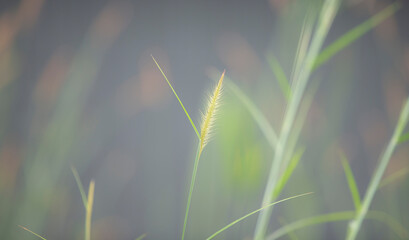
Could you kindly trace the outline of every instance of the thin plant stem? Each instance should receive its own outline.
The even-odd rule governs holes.
[[[183,223],[182,238],[180,239],[184,240],[186,229],[189,212],[191,201],[192,193],[194,188],[197,172],[199,161],[201,154],[201,149],[200,144],[199,142],[196,154],[192,176],[190,185],[190,189],[188,194],[188,198],[185,212],[184,225]]]
[[[388,144],[386,149],[380,158],[380,162],[373,176],[366,193],[362,204],[353,221],[351,221],[348,227],[347,240],[354,240],[359,232],[362,222],[366,215],[376,192],[378,188],[391,157],[395,149],[398,144],[398,141],[404,130],[409,118],[409,97],[405,103],[400,115],[397,125],[391,138]]]

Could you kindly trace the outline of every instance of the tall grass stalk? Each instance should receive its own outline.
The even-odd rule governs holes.
[[[91,225],[92,213],[94,198],[95,183],[94,180],[91,180],[89,187],[87,202],[86,212],[85,231],[85,240],[91,240]]]
[[[395,149],[398,144],[399,139],[403,132],[408,122],[409,118],[409,97],[405,103],[403,107],[396,127],[388,145],[387,146],[380,159],[380,162],[373,176],[366,193],[361,207],[357,213],[353,221],[351,221],[348,227],[347,240],[354,240],[359,232],[362,222],[366,215],[376,192],[378,188],[391,157]]]
[[[222,93],[223,79],[224,79],[225,71],[222,74],[213,92],[212,96],[209,97],[206,109],[202,115],[201,130],[199,134],[195,125],[173,87],[158,63],[155,58],[151,56],[156,65],[157,66],[178,100],[196,133],[199,140],[191,179],[188,196],[186,207],[181,239],[184,240],[186,231],[192,195],[194,188],[200,157],[202,152],[204,148],[208,142],[211,136],[214,122],[216,117],[219,106]]]
[[[288,139],[295,119],[296,113],[298,109],[307,84],[312,71],[315,60],[322,46],[339,6],[339,0],[327,0],[324,4],[319,19],[318,24],[304,62],[297,79],[295,83],[295,86],[292,97],[289,102],[287,110],[285,114],[281,131],[276,148],[276,149],[270,172],[262,201],[262,205],[268,204],[268,203],[273,201],[273,193],[279,177],[280,168],[284,155]],[[257,223],[254,236],[256,240],[264,239],[270,217],[271,216],[272,208],[268,208],[260,213]]]

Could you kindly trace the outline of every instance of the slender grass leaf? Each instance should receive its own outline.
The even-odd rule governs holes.
[[[221,233],[234,225],[239,222],[261,211],[262,210],[277,204],[282,202],[296,198],[307,195],[312,194],[312,192],[308,192],[310,193],[306,193],[294,196],[277,201],[273,203],[267,204],[267,205],[256,210],[243,216],[243,217],[237,219],[232,222],[219,230],[213,234],[209,237],[206,239],[208,240],[212,239]]]
[[[301,148],[297,150],[291,160],[288,167],[285,170],[277,184],[277,186],[274,191],[273,196],[274,199],[279,196],[279,195],[291,176],[293,172],[297,166],[305,150],[305,148]]]
[[[134,240],[142,240],[143,239],[148,235],[145,233],[141,235]]]
[[[409,132],[402,134],[399,139],[398,142],[400,144],[405,142],[409,140]]]
[[[17,225],[24,230],[29,232],[34,235],[44,240],[45,240],[47,239],[43,237],[36,233],[32,231],[27,228],[20,225]]]
[[[337,53],[361,37],[366,33],[381,23],[386,19],[394,14],[398,10],[402,7],[400,2],[395,2],[369,19],[357,26],[352,29],[339,38],[334,42],[324,49],[319,55],[316,60],[314,66],[314,70],[320,66],[327,61]]]
[[[315,225],[341,221],[346,221],[354,218],[356,214],[355,211],[346,211],[342,212],[339,212],[320,215],[307,218],[303,219],[290,223],[279,229],[275,231],[265,239],[268,240],[274,240],[284,236],[289,233],[294,231],[300,229]],[[366,217],[366,218],[379,221],[386,225],[395,233],[402,239],[406,239],[409,235],[408,231],[395,219],[389,215],[382,212],[376,211],[370,211]]]
[[[91,223],[93,206],[94,198],[95,184],[94,180],[91,180],[89,187],[88,194],[86,212],[85,231],[85,240],[91,240]]]
[[[158,68],[162,74],[172,91],[179,102],[179,103],[183,109],[185,113],[185,114],[188,118],[199,140],[200,140],[200,136],[199,132],[196,127],[193,121],[187,111],[179,97],[168,79],[158,63],[155,58],[151,55],[152,58]]]
[[[366,215],[381,181],[385,171],[387,167],[391,157],[395,149],[398,144],[398,140],[405,128],[409,119],[409,97],[404,104],[397,125],[391,138],[385,150],[382,155],[378,166],[371,180],[365,195],[360,211],[358,211],[356,216],[354,220],[350,222],[347,235],[347,240],[354,240],[358,233],[361,226],[362,222]]]
[[[288,79],[283,69],[277,59],[271,53],[267,58],[267,60],[272,71],[276,78],[282,92],[287,101],[290,99],[291,95],[291,87]]]
[[[351,195],[353,199],[354,204],[356,211],[360,211],[359,210],[361,206],[361,200],[360,196],[355,179],[351,169],[348,161],[345,155],[343,154],[341,154],[342,163],[344,171],[348,184]]]
[[[275,149],[277,142],[277,135],[271,125],[266,118],[259,109],[255,105],[237,85],[227,78],[226,79],[226,85],[231,91],[242,103],[247,110],[255,121],[259,127],[261,131],[266,138],[272,148]]]
[[[82,184],[77,170],[72,166],[71,165],[71,170],[73,174],[78,188],[80,192],[81,197],[84,205],[85,209],[87,208],[87,198]]]
[[[388,185],[405,176],[409,173],[409,167],[406,167],[399,170],[400,171],[395,172],[381,181],[379,185],[379,188],[381,188]]]

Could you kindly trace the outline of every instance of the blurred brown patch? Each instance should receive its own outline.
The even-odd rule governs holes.
[[[2,194],[9,192],[10,193],[15,189],[16,179],[18,170],[20,166],[21,161],[19,149],[17,145],[10,143],[6,143],[2,148],[0,152],[0,189],[3,189]]]
[[[160,106],[172,94],[164,78],[152,59],[150,53],[155,57],[170,81],[172,81],[171,74],[169,71],[169,61],[167,55],[159,50],[154,50],[149,53],[142,54],[137,64],[138,73],[125,82],[120,86],[116,95],[116,105],[122,115],[133,115],[142,108],[151,108]]]
[[[71,60],[68,56],[67,52],[62,49],[58,49],[51,57],[47,63],[40,77],[37,85],[35,88],[34,98],[41,104],[51,103],[55,101],[60,91],[63,82],[66,77],[69,69]]]
[[[279,12],[279,13],[283,13],[287,8],[290,3],[290,0],[270,0],[268,1],[273,10]]]
[[[107,5],[97,17],[90,30],[90,37],[92,42],[97,45],[101,44],[103,46],[112,44],[116,40],[119,35],[129,23],[133,14],[132,6],[124,2],[112,2]]]
[[[126,237],[126,233],[130,233],[128,232],[131,231],[129,224],[127,222],[120,218],[115,216],[110,216],[112,217],[107,217],[100,219],[95,220],[91,227],[92,231],[92,237],[93,239],[104,240],[121,239],[125,239]]]
[[[250,45],[243,37],[238,34],[234,33],[224,33],[220,38],[218,42],[218,50],[219,56],[222,62],[226,65],[229,70],[230,75],[234,75],[234,78],[249,81],[253,81],[258,78],[259,72],[262,65],[254,50]]]
[[[388,114],[388,118],[394,125],[397,121],[404,102],[407,97],[408,94],[403,83],[403,82],[396,78],[393,74],[390,74],[383,79],[383,83],[384,87],[383,86],[385,100],[386,110]]]
[[[363,139],[365,146],[372,158],[377,159],[388,140],[389,134],[388,125],[384,115],[382,112],[376,109],[371,109],[373,110],[363,113],[358,121],[359,131]]]

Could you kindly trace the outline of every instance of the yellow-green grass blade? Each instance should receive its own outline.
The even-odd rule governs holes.
[[[141,235],[134,240],[142,240],[143,239],[148,235],[145,233]]]
[[[95,184],[94,180],[91,180],[89,187],[87,202],[86,212],[85,231],[85,240],[91,240],[91,226],[92,214],[94,199]]]
[[[32,234],[38,237],[39,238],[44,239],[42,240],[46,240],[47,239],[43,237],[36,233],[32,231],[27,228],[20,225],[18,225],[19,227],[26,231],[27,231]]]
[[[85,209],[87,208],[87,198],[82,184],[77,170],[72,166],[71,165],[71,170],[73,174],[78,188],[80,192],[80,193]]]
[[[398,10],[402,7],[400,2],[395,2],[369,19],[357,26],[352,29],[339,38],[334,42],[324,49],[319,55],[316,60],[313,68],[315,69],[322,65],[322,64],[326,62],[337,53],[361,37],[366,33],[377,26],[381,23],[386,19],[394,14]]]
[[[279,196],[279,195],[284,187],[287,183],[292,174],[297,166],[305,150],[305,148],[299,148],[294,154],[294,155],[290,161],[289,165],[288,166],[285,170],[277,184],[277,186],[273,194],[273,199],[274,199]]]
[[[407,175],[409,172],[409,167],[405,167],[393,173],[389,176],[385,178],[380,182],[379,187],[380,188],[384,187]]]
[[[230,79],[226,78],[226,85],[231,91],[241,102],[250,114],[255,121],[259,127],[261,131],[266,138],[272,148],[275,149],[277,142],[277,135],[275,131],[272,127],[271,125],[263,114],[250,99],[237,85],[233,83]]]
[[[409,140],[409,132],[402,134],[398,141],[399,144],[404,143]]]
[[[348,184],[351,195],[353,199],[354,204],[356,211],[360,211],[359,210],[361,206],[361,200],[360,196],[355,179],[351,169],[348,161],[345,155],[343,154],[341,154],[341,158],[344,171]]]
[[[185,113],[185,114],[189,120],[191,125],[193,128],[199,140],[200,139],[200,135],[199,132],[196,127],[193,121],[187,111],[179,97],[168,79],[158,63],[155,58],[151,55],[152,58],[158,68],[168,84],[175,96],[179,102],[180,105],[183,109]]]
[[[274,55],[270,54],[267,56],[267,60],[272,71],[276,79],[283,94],[287,101],[290,99],[291,95],[291,86],[287,77],[284,71],[279,62],[275,57]]]
[[[339,212],[326,214],[310,217],[293,222],[286,225],[275,231],[265,239],[268,240],[274,240],[284,236],[296,230],[320,224],[331,223],[329,222],[347,221],[354,218],[356,214],[355,211],[345,211]],[[383,223],[386,225],[398,236],[403,239],[406,239],[409,235],[408,231],[395,219],[391,216],[385,213],[377,211],[370,211],[366,217],[368,219],[375,220]]]
[[[362,204],[360,211],[358,211],[356,216],[354,220],[350,222],[346,239],[350,240],[354,240],[358,233],[361,226],[363,220],[368,211],[373,199],[376,192],[378,188],[391,157],[395,149],[398,144],[399,139],[406,126],[409,119],[409,97],[404,104],[397,125],[391,138],[385,150],[382,155],[378,166],[370,182],[364,198]]]
[[[267,205],[249,213],[235,220],[229,224],[219,230],[213,234],[209,237],[206,239],[209,240],[214,238],[218,235],[229,228],[241,221],[261,211],[262,210],[277,204],[285,201],[300,197],[307,195],[312,194],[312,192],[308,192],[308,193],[301,194],[287,198],[277,201],[273,203],[267,204]]]

